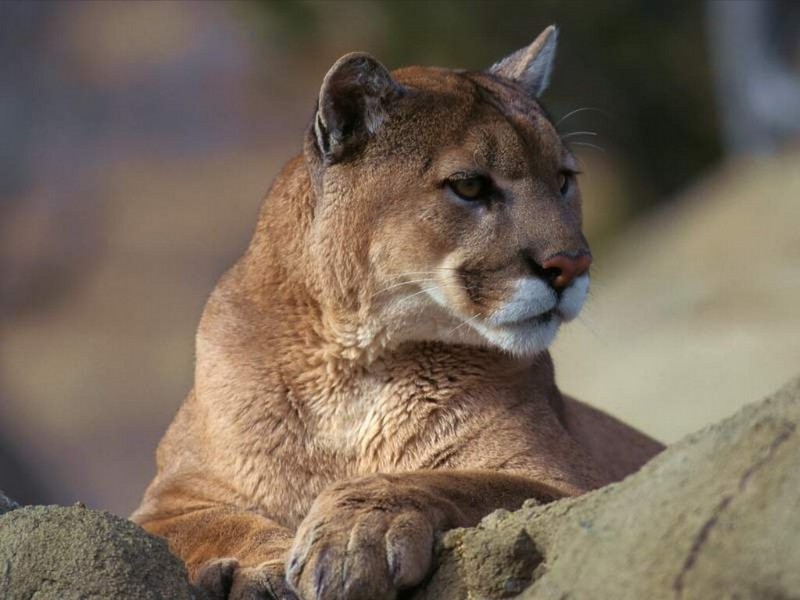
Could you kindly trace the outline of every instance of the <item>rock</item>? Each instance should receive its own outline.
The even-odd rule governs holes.
[[[520,595],[519,599],[615,599],[800,598],[800,377],[766,400],[746,407],[727,420],[707,428],[670,447],[632,477],[581,497],[541,506],[530,503],[514,513],[489,515],[477,528],[455,530],[444,536],[437,550],[441,565],[424,588],[413,595],[414,600],[494,599]]]
[[[25,599],[40,600],[103,600],[121,598],[144,600],[189,600],[202,598],[188,583],[183,563],[170,553],[164,541],[148,534],[131,522],[106,512],[90,510],[80,505],[69,507],[45,506],[30,506],[16,509],[0,516],[0,598],[11,600]]]
[[[20,507],[19,505],[4,494],[5,493],[0,489],[0,515]]]
[[[562,599],[679,600],[718,598],[800,598],[800,377],[767,400],[744,408],[733,417],[688,437],[669,448],[628,479],[583,496],[542,506],[531,500],[516,512],[496,511],[485,518],[477,528],[452,530],[437,545],[438,568],[421,589],[403,594],[402,598],[417,600],[490,600],[513,597],[522,600]],[[112,598],[199,600],[204,597],[187,583],[185,567],[168,549],[166,543],[120,517],[82,507],[28,506],[7,511],[13,504],[0,494],[0,529],[0,598],[12,600],[96,600]]]

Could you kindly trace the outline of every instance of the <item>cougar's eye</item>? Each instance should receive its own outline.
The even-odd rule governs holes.
[[[559,182],[559,191],[562,196],[566,196],[570,190],[574,177],[574,173],[566,171],[562,171],[559,175],[558,184]]]
[[[459,177],[448,180],[447,185],[453,192],[463,200],[474,201],[487,199],[491,191],[491,183],[488,178],[481,176],[472,176],[468,177]]]

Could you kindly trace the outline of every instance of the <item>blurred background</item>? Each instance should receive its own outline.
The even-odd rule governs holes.
[[[556,70],[544,103],[580,157],[587,232],[596,254],[591,301],[580,319],[563,330],[554,350],[560,387],[669,443],[774,390],[800,369],[800,4],[790,1],[468,1],[297,1],[261,2],[0,2],[0,488],[21,502],[81,502],[126,516],[136,505],[154,470],[154,447],[192,384],[194,332],[205,300],[218,277],[246,247],[263,194],[283,162],[298,151],[322,76],[341,53],[369,50],[391,68],[411,64],[480,69],[529,42],[550,22],[562,27]]]

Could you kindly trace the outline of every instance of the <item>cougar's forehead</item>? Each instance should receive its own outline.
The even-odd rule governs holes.
[[[395,78],[409,89],[408,108],[411,118],[407,122],[419,131],[423,127],[428,133],[417,148],[437,151],[461,147],[476,164],[512,180],[536,173],[540,164],[559,160],[564,150],[554,127],[540,104],[513,83],[487,73],[454,71],[445,69],[412,67],[393,72]],[[457,154],[436,152],[445,161],[440,167],[445,170],[451,166],[446,162],[463,161]]]

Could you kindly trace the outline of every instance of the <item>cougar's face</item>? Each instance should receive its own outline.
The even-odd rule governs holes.
[[[392,158],[381,166],[394,183],[388,191],[370,196],[381,203],[379,226],[370,248],[376,289],[386,314],[416,316],[405,321],[409,337],[498,347],[513,354],[529,356],[544,350],[553,340],[561,323],[575,319],[584,304],[589,286],[590,251],[581,230],[580,196],[576,179],[576,163],[538,103],[515,86],[485,74],[466,74],[419,69],[398,75],[410,92],[405,102],[406,118],[385,137],[387,151],[393,149]]]

